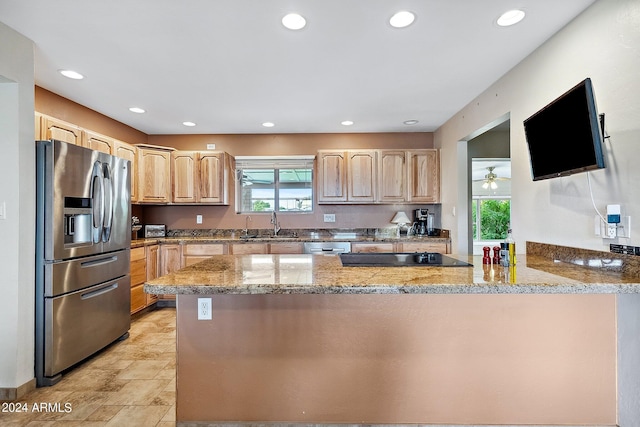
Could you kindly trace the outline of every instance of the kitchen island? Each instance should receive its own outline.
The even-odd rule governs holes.
[[[634,264],[600,258],[601,268],[587,268],[582,257],[562,261],[527,250],[527,257],[520,256],[515,278],[472,259],[474,267],[343,267],[338,256],[308,255],[220,255],[145,284],[146,293],[177,293],[177,425],[187,426],[234,422],[387,424],[398,423],[473,425],[488,424],[611,425],[640,416],[636,394],[640,383],[638,368],[640,281]],[[211,320],[198,320],[199,298],[205,298],[212,305]],[[590,256],[586,265],[597,265]]]

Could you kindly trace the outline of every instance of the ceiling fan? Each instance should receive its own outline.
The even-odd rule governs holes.
[[[498,175],[494,173],[495,166],[490,166],[492,167],[487,167],[488,173],[486,174],[484,179],[475,180],[475,182],[483,181],[482,188],[485,189],[489,189],[494,190],[498,188],[497,181],[506,181],[510,178],[504,178],[498,177]]]

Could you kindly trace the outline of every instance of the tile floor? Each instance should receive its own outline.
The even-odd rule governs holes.
[[[132,320],[129,338],[113,344],[64,375],[59,383],[51,387],[38,388],[15,403],[27,408],[27,412],[13,413],[0,412],[0,427],[84,426],[89,427],[107,426],[140,427],[148,426],[175,427],[175,364],[176,360],[175,343],[175,327],[176,313],[175,308],[161,308],[136,316]],[[36,409],[42,404],[48,404],[53,410],[49,412],[34,410],[34,403]]]

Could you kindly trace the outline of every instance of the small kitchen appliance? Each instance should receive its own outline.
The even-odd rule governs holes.
[[[438,231],[434,227],[435,216],[434,213],[428,211],[428,209],[420,208],[415,210],[414,234],[420,236],[430,236],[437,235]]]
[[[164,225],[145,225],[144,232],[144,237],[146,238],[150,238],[165,237],[166,235],[166,226]]]

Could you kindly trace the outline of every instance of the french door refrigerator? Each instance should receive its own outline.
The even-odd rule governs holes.
[[[35,372],[38,386],[50,386],[59,381],[63,372],[116,340],[127,338],[130,325],[130,241],[131,237],[130,192],[130,162],[101,152],[55,140],[47,141],[36,141],[36,291]]]

